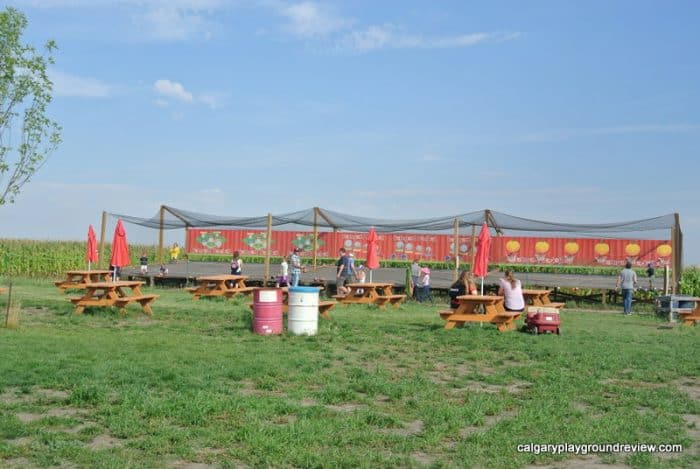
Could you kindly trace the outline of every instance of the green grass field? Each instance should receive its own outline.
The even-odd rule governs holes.
[[[562,336],[537,336],[517,331],[500,334],[492,324],[446,331],[436,311],[445,307],[408,303],[397,310],[368,307],[337,307],[331,311],[332,321],[320,319],[317,337],[253,335],[247,298],[192,301],[185,291],[159,289],[152,319],[140,313],[139,305],[130,305],[124,318],[111,309],[93,309],[80,316],[74,316],[71,303],[47,280],[15,280],[12,297],[22,305],[18,329],[0,328],[0,466],[5,467],[368,467],[590,467],[598,463],[638,467],[698,467],[700,438],[700,327],[670,327],[652,315],[626,317],[606,312],[565,311],[562,315]],[[520,444],[573,444],[639,443],[683,445],[680,453],[533,454],[517,451]],[[8,292],[0,296],[0,310],[4,319]]]

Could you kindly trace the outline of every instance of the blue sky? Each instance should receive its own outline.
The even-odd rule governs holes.
[[[54,38],[59,46],[51,73],[55,86],[50,115],[63,126],[63,144],[12,205],[4,206],[2,237],[83,239],[89,223],[99,227],[101,211],[151,217],[162,204],[206,213],[235,216],[260,216],[316,206],[369,217],[414,218],[461,213],[488,208],[522,217],[574,223],[598,223],[642,219],[678,211],[684,233],[684,263],[700,265],[700,193],[698,153],[700,146],[700,1],[443,1],[121,0],[26,0],[4,2],[23,11],[30,22],[24,40],[37,45]],[[157,233],[129,230],[130,238],[157,241]],[[167,240],[184,240],[184,234],[175,232]]]

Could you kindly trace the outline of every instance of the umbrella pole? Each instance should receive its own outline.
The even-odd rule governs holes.
[[[372,283],[372,277],[373,269],[370,269],[369,282],[370,283]]]
[[[484,277],[481,277],[481,294],[483,297],[484,291]]]

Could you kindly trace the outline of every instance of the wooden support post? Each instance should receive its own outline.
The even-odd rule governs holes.
[[[101,227],[101,231],[99,247],[99,263],[104,266],[104,244],[106,228],[107,212],[103,210],[102,214]]]
[[[471,243],[471,248],[470,265],[470,269],[472,269],[473,270],[475,258],[476,244],[476,226],[472,224]]]
[[[454,251],[455,265],[453,273],[453,281],[457,281],[460,264],[459,251],[459,219],[455,217],[454,224]]]
[[[318,208],[314,206],[314,219],[313,224],[314,222],[313,241],[313,252],[312,263],[314,272],[316,271],[317,265],[317,252],[318,226],[317,224]]]
[[[263,283],[263,286],[266,286],[268,281],[270,277],[270,264],[272,237],[272,215],[268,214],[267,232],[266,239],[266,248],[265,267],[265,271]]]
[[[680,227],[679,214],[674,212],[674,225],[671,231],[672,257],[672,282],[671,287],[672,293],[676,293],[680,282],[682,271],[682,233]]]
[[[158,255],[159,263],[163,264],[164,260],[163,258],[164,254],[164,245],[163,247],[164,241],[164,218],[165,208],[161,204],[160,213],[160,217],[159,238]]]

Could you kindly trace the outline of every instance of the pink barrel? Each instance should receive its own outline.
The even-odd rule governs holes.
[[[253,332],[263,335],[279,334],[283,333],[282,291],[280,288],[258,288],[253,291]]]

